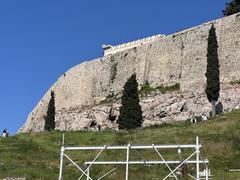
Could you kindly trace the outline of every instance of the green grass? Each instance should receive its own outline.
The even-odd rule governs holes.
[[[180,90],[180,84],[178,84],[178,83],[171,86],[165,86],[167,87],[163,86],[151,87],[149,83],[145,83],[147,84],[142,85],[140,90],[140,94],[143,96],[149,95],[150,94],[154,92],[160,91],[163,95],[164,94],[168,92],[171,92]]]
[[[103,145],[137,144],[180,144],[195,143],[195,136],[199,135],[202,146],[201,151],[202,158],[209,158],[211,171],[214,175],[214,179],[236,180],[240,179],[240,173],[229,173],[228,169],[240,168],[240,111],[235,111],[230,113],[222,114],[215,118],[210,119],[208,123],[191,124],[187,122],[171,124],[166,124],[130,131],[116,132],[112,131],[98,132],[88,132],[78,131],[65,133],[65,142],[66,146],[94,146]],[[59,163],[59,157],[62,132],[56,131],[51,132],[30,134],[20,134],[13,137],[5,138],[0,138],[0,179],[6,177],[25,177],[30,180],[38,179],[47,180],[58,179]],[[160,178],[167,174],[167,169],[163,166],[135,166],[131,165],[129,180],[148,180]],[[66,153],[81,166],[84,161],[93,159],[97,152],[68,152]],[[131,150],[131,160],[141,159],[144,160],[160,160],[154,151],[137,151]],[[64,179],[68,180],[72,179],[76,179],[80,176],[77,170],[65,159],[64,166]],[[122,160],[126,157],[125,152],[107,151],[101,155],[99,160]],[[98,177],[115,166],[94,166],[91,170],[94,180]],[[106,179],[124,179],[124,166],[118,166],[118,170]],[[176,150],[162,150],[161,152],[166,159],[177,159],[178,157]],[[194,166],[188,166],[189,172],[193,172]],[[184,151],[185,156],[191,153],[189,150]]]
[[[176,83],[178,84],[171,85],[173,86],[169,86],[163,87],[165,86],[159,86],[155,88],[160,91],[160,92],[164,94],[168,92],[171,92],[180,90],[180,84]]]

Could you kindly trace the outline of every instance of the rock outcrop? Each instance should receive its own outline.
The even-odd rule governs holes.
[[[144,118],[144,126],[179,120],[184,120],[193,114],[209,113],[210,109],[210,105],[207,100],[204,90],[206,83],[205,75],[207,62],[206,56],[207,52],[207,42],[208,32],[212,24],[215,26],[219,45],[218,52],[220,67],[221,92],[220,99],[224,110],[229,110],[238,107],[240,94],[238,85],[231,85],[229,83],[240,79],[240,14],[236,14],[231,16],[203,24],[199,26],[170,35],[162,37],[158,40],[140,45],[136,47],[107,55],[101,58],[79,64],[63,74],[49,90],[30,114],[25,124],[18,132],[42,131],[44,126],[44,116],[47,111],[47,107],[50,97],[50,92],[53,90],[56,96],[56,128],[63,130],[94,129],[117,128],[115,121],[117,117],[120,104],[119,102],[101,104],[111,96],[120,97],[124,82],[135,72],[137,75],[138,82],[141,86],[147,82],[153,87],[173,85],[177,83],[180,84],[180,91],[165,94],[157,93],[148,97],[142,98],[141,102]]]

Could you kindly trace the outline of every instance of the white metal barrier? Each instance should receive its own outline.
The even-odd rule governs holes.
[[[196,144],[190,144],[168,145],[131,145],[131,144],[119,146],[100,146],[78,147],[64,147],[64,135],[63,133],[62,148],[61,146],[60,161],[59,180],[63,180],[63,165],[64,157],[70,161],[81,173],[81,174],[78,180],[81,180],[85,176],[89,180],[93,180],[90,175],[90,168],[94,165],[126,165],[125,172],[125,180],[128,180],[129,174],[129,165],[139,165],[152,164],[150,165],[163,164],[169,169],[169,174],[162,179],[165,180],[168,178],[173,177],[178,180],[177,176],[176,171],[180,168],[185,164],[196,164],[196,176],[189,174],[187,175],[197,180],[203,179],[202,178],[200,171],[200,164],[204,164],[205,168],[204,172],[209,172],[208,165],[209,164],[208,160],[200,160],[200,150],[201,146],[199,143],[199,139],[200,138],[196,137]],[[99,150],[98,154],[95,157],[92,161],[87,161],[83,164],[87,165],[86,169],[82,168],[68,156],[65,152],[68,151],[76,151],[78,150],[84,151],[89,150],[89,151],[94,150]],[[141,160],[133,161],[129,160],[130,158],[130,150],[134,150],[133,149],[137,150],[139,149],[143,150],[144,149],[149,149],[153,150],[157,153],[161,160],[157,161],[155,160],[149,161],[151,160]],[[180,150],[188,148],[193,150],[192,154],[185,159],[180,161],[181,160],[165,160],[163,156],[158,149],[177,149],[179,154],[182,151]],[[122,150],[126,151],[126,160],[122,161],[96,161],[102,153],[107,150]],[[97,179],[98,180],[102,179],[116,170],[116,168],[114,168],[109,171]],[[204,179],[208,180],[209,178],[208,173],[205,173]],[[170,166],[171,164],[175,164],[176,166],[173,170]],[[192,159],[195,155],[195,160]]]

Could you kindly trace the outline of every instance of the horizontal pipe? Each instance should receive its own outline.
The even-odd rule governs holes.
[[[229,172],[240,172],[240,169],[229,169]]]
[[[104,148],[107,150],[112,150],[117,149],[121,150],[122,148],[122,150],[127,149],[127,145],[126,147],[124,146],[105,146],[107,147],[101,146],[91,146],[87,147],[65,147],[65,150],[102,150]]]
[[[183,161],[129,161],[129,164],[136,164],[134,165],[141,164],[167,164],[165,163],[170,164],[179,164]],[[87,164],[100,165],[124,165],[128,162],[124,161],[96,161],[94,162],[88,161],[83,164],[89,165]],[[185,162],[187,163],[185,164],[195,164],[198,162],[195,160],[190,160]],[[201,161],[203,160],[199,161],[199,163],[204,164],[209,162],[207,161]]]
[[[184,144],[182,145],[136,145],[130,146],[130,149],[151,149],[155,148],[160,149],[170,149],[187,148],[196,148],[196,145],[194,144],[184,145]],[[97,146],[81,147],[65,147],[65,150],[100,150],[104,148],[107,150],[124,150],[128,148],[128,146],[126,145],[124,146]],[[201,145],[198,146],[201,147]]]

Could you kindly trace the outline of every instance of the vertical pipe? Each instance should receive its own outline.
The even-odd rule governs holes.
[[[200,153],[199,142],[199,138],[197,135],[196,140],[196,180],[199,180],[200,179],[199,172],[199,159]]]
[[[89,179],[90,175],[90,168],[88,168],[87,171],[87,180],[90,180],[90,177]]]
[[[65,151],[64,146],[61,147],[60,160],[60,167],[59,176],[59,180],[62,180],[63,167],[64,153],[64,149]]]
[[[64,135],[63,133],[62,142],[61,150],[60,157],[60,165],[59,176],[58,180],[62,180],[63,167],[64,153],[65,150],[64,145]]]
[[[208,169],[208,165],[206,165],[206,180],[208,180],[208,176],[209,170]]]
[[[128,176],[129,166],[129,156],[130,146],[132,145],[128,144],[127,147],[127,151],[126,164],[126,176],[125,180],[128,180]]]

